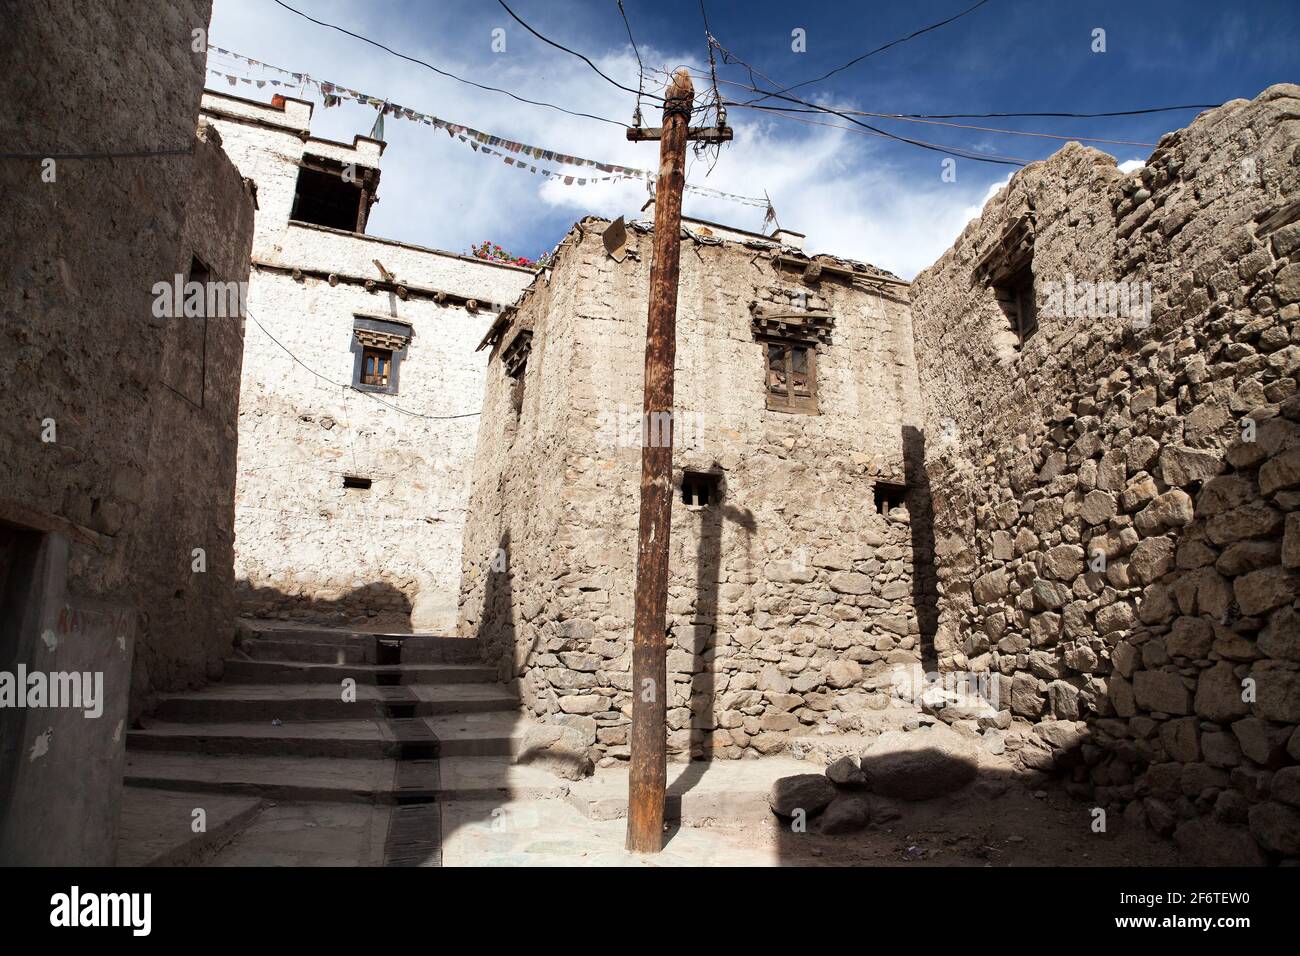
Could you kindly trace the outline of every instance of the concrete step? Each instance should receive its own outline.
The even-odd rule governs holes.
[[[229,795],[126,786],[123,790],[119,825],[117,866],[175,866],[187,864],[206,853],[217,850],[230,841],[268,806],[268,802],[256,796]],[[196,810],[202,810],[203,830],[195,833]]]
[[[225,661],[223,683],[322,683],[337,682],[350,677],[360,684],[391,686],[420,683],[466,684],[491,682],[496,680],[495,669],[473,664],[418,664],[380,665],[351,662],[306,662],[285,660],[230,658]]]
[[[367,663],[365,646],[360,645],[352,646],[324,643],[313,643],[302,641],[281,641],[257,639],[245,639],[238,645],[239,651],[252,660],[281,661],[326,664],[348,664],[359,665]]]
[[[301,684],[235,684],[217,683],[193,692],[159,695],[153,716],[158,720],[194,722],[340,720],[384,717],[402,718],[515,709],[517,701],[505,688],[496,684],[417,684],[392,687],[357,684],[353,701],[344,701],[341,683]]]
[[[358,631],[334,628],[290,626],[245,621],[240,624],[240,648],[249,658],[291,660],[315,663],[363,663],[378,664],[417,663],[479,663],[481,643],[476,639],[427,634],[408,634]]]
[[[162,751],[200,754],[367,758],[376,759],[428,755],[431,751],[445,757],[482,756],[508,756],[519,753],[523,736],[531,723],[514,710],[423,717],[405,721],[376,718],[330,721],[289,721],[277,726],[267,721],[245,722],[149,722],[147,728],[128,732],[127,746],[130,751]]]
[[[514,764],[509,756],[455,757],[432,760],[400,760],[324,757],[228,756],[130,751],[127,755],[124,777],[127,786],[258,797],[277,800],[363,802],[393,805],[435,801],[560,798],[567,794],[569,784],[540,767]]]

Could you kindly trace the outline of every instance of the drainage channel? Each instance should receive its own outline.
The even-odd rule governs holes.
[[[376,676],[386,724],[397,743],[394,787],[396,804],[390,812],[382,865],[400,867],[441,866],[441,808],[436,799],[440,786],[439,741],[424,719],[417,717],[419,698],[409,686],[402,686],[401,639],[377,638],[375,660],[377,666],[394,668]]]

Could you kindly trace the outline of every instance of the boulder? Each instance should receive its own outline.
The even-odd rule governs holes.
[[[969,783],[976,775],[978,764],[978,751],[971,741],[942,725],[914,732],[890,731],[883,734],[862,754],[861,768],[874,792],[894,797],[916,800],[928,799],[954,791]]]
[[[572,727],[543,724],[528,728],[523,737],[516,763],[537,765],[564,779],[579,780],[591,774],[595,768],[588,753],[583,733]]]
[[[839,794],[828,805],[820,820],[819,827],[820,832],[826,834],[841,834],[855,832],[866,826],[870,817],[870,806],[866,797],[858,794]]]
[[[857,759],[850,755],[845,755],[832,763],[827,767],[826,776],[835,784],[842,787],[855,788],[865,787],[867,783],[866,777],[861,770]]]
[[[775,814],[786,819],[794,817],[797,811],[802,810],[806,817],[812,817],[824,810],[837,796],[836,787],[822,774],[799,774],[780,778],[774,783],[769,794],[769,805]]]

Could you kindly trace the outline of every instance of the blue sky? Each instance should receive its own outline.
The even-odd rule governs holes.
[[[1300,5],[1293,0],[1100,2],[1060,0],[991,0],[946,26],[883,52],[794,94],[823,105],[882,113],[1093,112],[1250,98],[1272,83],[1300,80]],[[955,182],[942,177],[944,155],[869,135],[733,107],[728,118],[736,137],[713,162],[691,159],[688,182],[745,195],[770,194],[782,226],[807,233],[809,249],[860,258],[909,277],[937,257],[1014,168],[957,158]],[[483,157],[436,129],[389,118],[380,194],[369,232],[464,253],[472,242],[489,239],[523,255],[534,256],[554,245],[581,215],[634,215],[646,197],[644,185],[630,181],[566,187]],[[657,146],[627,143],[622,130],[471,88],[296,16],[269,0],[214,0],[211,43],[518,141],[612,163],[654,169]],[[636,97],[603,81],[581,61],[532,37],[494,0],[285,0],[294,7],[478,82],[628,123]],[[876,46],[963,11],[977,0],[776,3],[705,1],[711,29],[722,45],[773,79],[788,84],[815,77]],[[545,35],[587,55],[613,78],[636,87],[637,67],[615,0],[506,0],[517,13]],[[623,0],[645,67],[707,69],[707,52],[698,0]],[[1196,111],[1100,119],[959,119],[950,122],[1147,144],[1191,121]],[[1065,141],[863,117],[883,130],[939,144],[1033,161],[1050,155]],[[369,132],[376,112],[356,103],[316,112],[313,132],[333,139]],[[687,194],[686,214],[758,230],[762,209]],[[1123,161],[1146,158],[1149,146],[1092,144]],[[744,67],[719,65],[720,80],[748,82]],[[263,100],[273,91],[240,85],[234,92]],[[723,96],[740,101],[753,95],[723,82]],[[792,30],[804,30],[807,52],[792,51]],[[1093,30],[1105,29],[1105,53],[1093,52]],[[658,125],[658,112],[646,104],[646,123]],[[847,126],[835,116],[798,117]],[[209,66],[226,71],[228,60],[213,57]]]

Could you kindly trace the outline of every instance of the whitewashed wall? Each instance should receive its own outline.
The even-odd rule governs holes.
[[[303,136],[310,122],[310,105],[287,99],[284,110],[207,93],[203,105],[242,173],[257,181],[259,203],[239,418],[239,480],[236,505],[236,570],[244,613],[452,632],[455,625],[462,535],[488,353],[475,353],[499,306],[513,302],[533,275],[530,271],[403,243],[289,222],[299,162],[304,152],[378,167],[381,145],[362,136],[352,148]],[[358,314],[407,322],[414,331],[399,370],[399,393],[377,396],[351,389],[354,355],[350,348],[354,318]],[[403,301],[387,291],[371,292],[347,278],[381,280],[376,258],[403,284],[479,299],[479,312],[415,295]],[[370,490],[343,488],[345,474],[371,478]],[[234,114],[277,127],[238,122],[220,114]],[[335,286],[312,272],[332,273],[343,279]]]

